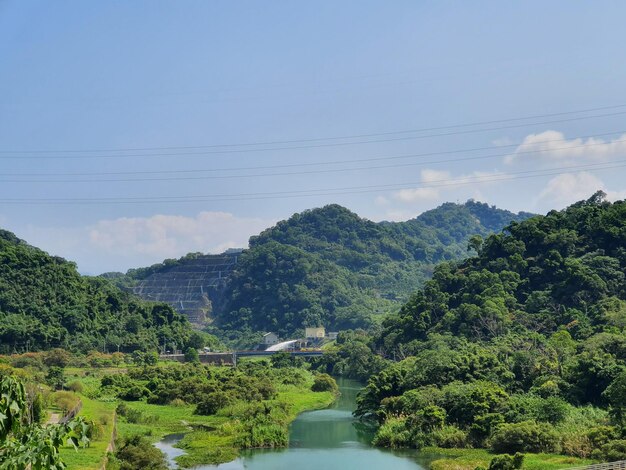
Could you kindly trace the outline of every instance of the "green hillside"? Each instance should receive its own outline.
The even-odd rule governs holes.
[[[217,325],[225,330],[238,331],[273,330],[283,335],[292,334],[305,326],[322,324],[331,329],[342,329],[372,326],[377,320],[376,314],[392,311],[430,276],[435,263],[467,256],[467,242],[474,234],[487,235],[511,222],[529,218],[531,214],[524,213],[516,214],[473,201],[462,204],[448,203],[404,223],[373,223],[338,205],[331,205],[297,214],[250,239],[250,248],[241,255],[218,305],[214,306]]]
[[[82,351],[107,349],[111,351],[131,351],[137,349],[153,349],[164,344],[182,346],[190,334],[190,327],[185,318],[166,305],[146,302],[122,291],[103,278],[80,276],[74,264],[59,257],[51,256],[41,250],[27,244],[8,231],[0,230],[0,353],[58,347]]]
[[[401,447],[441,446],[446,447],[487,447],[496,452],[562,452],[574,456],[613,460],[625,458],[626,387],[626,202],[607,203],[599,193],[564,210],[509,225],[502,233],[472,240],[478,255],[464,261],[441,264],[424,287],[416,292],[397,314],[388,316],[370,348],[402,361],[379,365],[359,400],[358,415],[374,415],[382,425],[374,441],[380,446]]]

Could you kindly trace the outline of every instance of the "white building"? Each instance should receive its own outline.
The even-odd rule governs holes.
[[[272,332],[268,332],[263,335],[263,344],[267,346],[270,346],[278,343],[279,342],[279,338],[276,334]]]
[[[325,328],[323,327],[306,327],[305,330],[305,338],[308,339],[312,339],[316,340],[323,339],[325,336]]]

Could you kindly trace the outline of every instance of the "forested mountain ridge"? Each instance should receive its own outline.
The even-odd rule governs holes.
[[[137,349],[154,349],[163,344],[182,346],[190,335],[190,327],[185,318],[166,305],[146,302],[119,289],[103,278],[82,276],[78,272],[75,264],[31,246],[8,231],[0,230],[0,352],[7,352],[58,347],[83,351],[108,349],[113,350],[131,351]]]
[[[626,204],[622,201],[612,204],[604,201],[600,193],[563,211],[552,211],[545,216],[538,216],[520,223],[512,223],[501,233],[490,236],[484,241],[473,239],[478,255],[458,264],[442,264],[436,270],[432,280],[413,296],[398,314],[387,319],[381,340],[389,347],[424,339],[432,332],[447,332],[473,339],[492,338],[521,327],[544,334],[566,327],[576,337],[583,338],[614,323],[625,311],[626,283]]]
[[[375,314],[393,310],[429,277],[435,263],[467,256],[467,242],[474,234],[485,235],[501,228],[512,221],[524,220],[532,215],[528,213],[515,214],[473,200],[462,204],[447,203],[406,222],[391,222],[373,223],[338,205],[331,205],[298,213],[250,239],[250,248],[243,253],[227,284],[221,303],[215,307],[217,325],[228,330],[270,330],[289,335],[306,326],[322,324],[328,328],[341,329],[372,326]]]
[[[444,263],[437,267],[431,280],[415,293],[397,314],[388,316],[369,348],[403,361],[378,364],[358,402],[357,415],[374,415],[382,424],[374,443],[394,447],[418,447],[426,445],[489,447],[495,452],[563,452],[575,456],[614,460],[626,458],[626,227],[626,201],[606,202],[601,191],[590,198],[558,211],[507,226],[503,232],[489,236],[486,240],[471,239],[478,255],[463,261]]]

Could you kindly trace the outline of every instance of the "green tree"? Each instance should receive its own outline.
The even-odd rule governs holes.
[[[0,440],[3,444],[0,448],[0,469],[5,470],[62,470],[66,468],[65,464],[60,460],[59,448],[69,442],[75,447],[89,443],[87,436],[88,426],[81,418],[75,419],[65,424],[41,426],[33,422],[29,416],[25,389],[22,382],[12,376],[4,376],[0,381]]]
[[[626,370],[625,370],[613,380],[603,393],[603,397],[606,399],[610,406],[612,415],[618,425],[622,425],[626,424],[625,420],[626,418]]]
[[[186,363],[187,362],[198,363],[200,362],[198,350],[192,347],[188,347],[184,355]]]

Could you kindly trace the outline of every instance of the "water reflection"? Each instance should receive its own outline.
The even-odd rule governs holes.
[[[242,452],[240,458],[224,464],[198,466],[195,470],[278,470],[282,469],[313,470],[355,470],[378,469],[409,470],[425,470],[427,461],[414,451],[395,452],[371,447],[372,429],[355,420],[351,414],[356,405],[356,396],[361,387],[357,382],[346,379],[338,379],[342,396],[328,409],[302,413],[290,426],[290,445],[288,449],[272,450],[262,449]]]

